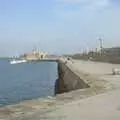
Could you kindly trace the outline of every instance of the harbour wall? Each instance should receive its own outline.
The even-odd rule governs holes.
[[[0,118],[6,120],[32,120],[36,120],[41,119],[39,120],[48,119],[60,119],[61,115],[63,115],[63,120],[64,118],[64,112],[66,104],[67,104],[68,109],[66,115],[69,114],[71,115],[71,112],[69,113],[68,110],[72,111],[73,106],[70,105],[72,101],[72,105],[74,105],[75,109],[79,107],[78,111],[82,110],[80,104],[82,104],[85,98],[96,96],[99,94],[107,93],[109,91],[114,90],[120,88],[119,79],[118,77],[109,75],[107,79],[105,76],[104,80],[103,75],[109,73],[106,68],[110,69],[117,66],[113,65],[114,64],[109,65],[105,63],[102,66],[101,63],[95,63],[88,61],[89,62],[82,61],[81,60],[79,64],[75,64],[79,61],[73,61],[73,63],[70,61],[59,60],[58,63],[58,74],[59,78],[56,80],[55,87],[55,94],[58,94],[54,97],[50,97],[50,96],[45,99],[33,99],[35,100],[24,101],[18,104],[4,107],[0,109]],[[62,109],[62,110],[59,115],[58,113],[58,109]],[[93,75],[91,71],[94,65],[94,70]],[[104,72],[102,75],[101,72],[99,72],[104,70]],[[101,76],[98,76],[98,72],[99,74]],[[88,101],[88,105],[89,103],[91,101]],[[60,93],[64,93],[65,94],[60,94]],[[82,103],[79,101],[82,100]],[[83,113],[85,108],[84,109],[83,107]],[[51,116],[51,115],[55,115],[56,116]],[[90,67],[91,69],[87,69]],[[97,70],[101,71],[97,72]]]
[[[70,63],[66,63],[71,61],[58,61],[58,77],[60,77],[56,80],[55,87],[55,94],[59,94],[72,91],[79,89],[84,89],[89,87],[89,85],[85,82],[80,75],[79,73],[79,75],[75,72],[73,68],[70,67]]]

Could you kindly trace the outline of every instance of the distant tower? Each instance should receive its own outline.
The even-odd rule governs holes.
[[[102,55],[103,45],[103,40],[100,36],[99,40],[100,44],[100,51]]]
[[[37,49],[36,45],[35,45],[32,50],[33,53],[35,54],[37,50]]]

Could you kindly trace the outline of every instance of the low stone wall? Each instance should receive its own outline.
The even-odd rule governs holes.
[[[89,87],[88,84],[84,83],[86,82],[79,77],[81,76],[79,76],[75,73],[76,72],[72,70],[67,63],[65,63],[61,61],[59,61],[58,64],[58,74],[59,78],[56,83],[56,85],[55,85],[57,89],[55,89],[55,94],[61,94],[59,93],[69,92],[74,90],[87,88]]]

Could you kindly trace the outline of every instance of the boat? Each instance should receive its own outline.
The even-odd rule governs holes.
[[[28,61],[26,60],[13,60],[9,62],[11,63],[9,64],[15,64],[24,63]]]

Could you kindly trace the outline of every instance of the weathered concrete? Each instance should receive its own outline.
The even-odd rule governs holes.
[[[120,90],[115,90],[117,91],[110,92],[106,94],[99,95],[87,98],[88,99],[79,100],[66,104],[58,109],[47,114],[41,117],[38,117],[36,120],[39,120],[38,118],[40,118],[40,120],[115,120],[120,120]]]
[[[86,82],[85,84],[85,80],[82,80],[79,73],[79,76],[78,73],[77,75],[75,71],[68,67],[71,67],[65,62],[59,61],[58,64],[58,73],[59,77],[58,82],[60,83],[58,83],[59,85],[58,90],[59,88],[58,93],[61,93],[68,92],[79,89],[84,89],[89,87],[89,86]]]
[[[85,83],[89,85],[90,87],[86,89],[83,89],[74,91],[67,93],[62,94],[55,97],[51,97],[44,99],[40,99],[21,102],[20,104],[9,106],[0,109],[0,119],[9,120],[81,120],[79,119],[86,120],[97,120],[95,119],[102,120],[119,120],[120,118],[120,112],[119,114],[120,108],[120,103],[119,105],[120,97],[120,76],[116,76],[112,75],[112,69],[115,68],[120,68],[120,65],[109,64],[105,63],[79,61],[72,60],[72,61],[73,62],[69,61],[65,64],[81,78],[79,79],[85,80]],[[70,84],[70,88],[72,88],[71,86]]]

